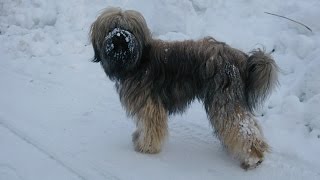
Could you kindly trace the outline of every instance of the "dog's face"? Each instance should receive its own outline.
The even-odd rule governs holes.
[[[116,78],[120,78],[126,74],[127,72],[132,71],[139,65],[144,48],[151,38],[150,32],[142,15],[136,11],[128,10],[130,11],[122,11],[117,8],[109,8],[104,11],[97,19],[92,25],[91,30],[91,40],[93,45],[95,56],[93,62],[100,62],[104,69],[107,75],[112,79]]]

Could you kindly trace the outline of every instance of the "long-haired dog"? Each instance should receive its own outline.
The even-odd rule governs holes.
[[[195,98],[203,102],[206,112],[218,138],[224,146],[231,154],[239,159],[244,169],[254,168],[264,160],[264,154],[269,148],[265,140],[261,129],[253,114],[254,110],[263,102],[277,83],[277,66],[272,58],[261,50],[255,50],[248,54],[229,46],[210,37],[198,40],[192,40],[168,42],[152,38],[150,31],[143,16],[139,12],[132,10],[122,10],[118,8],[106,8],[92,25],[90,34],[94,52],[94,62],[100,62],[107,76],[114,81],[122,104],[129,115],[135,119],[137,128],[132,137],[135,150],[144,153],[156,153],[160,151],[168,130],[168,115],[176,113],[182,113]]]

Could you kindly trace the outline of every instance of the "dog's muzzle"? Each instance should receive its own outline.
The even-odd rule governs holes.
[[[132,61],[136,60],[139,54],[139,45],[134,35],[128,31],[118,28],[116,28],[109,32],[105,38],[105,50],[106,56],[110,59],[114,61],[120,61],[123,63],[127,61]]]

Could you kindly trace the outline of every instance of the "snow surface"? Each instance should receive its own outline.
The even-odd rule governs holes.
[[[320,179],[320,70],[320,0],[263,1],[243,0],[234,1],[216,0],[190,0],[186,1],[172,0],[114,0],[110,1],[87,0],[50,1],[44,0],[0,0],[0,7],[0,180],[56,180],[149,179],[309,179]],[[147,155],[134,152],[130,137],[135,127],[131,119],[127,118],[120,104],[112,82],[108,80],[99,65],[89,61],[93,56],[93,50],[88,37],[89,27],[103,7],[116,6],[140,11],[145,17],[150,28],[155,36],[166,40],[194,39],[210,35],[248,53],[253,48],[264,47],[270,51],[275,47],[274,57],[282,70],[280,76],[280,86],[257,115],[272,150],[259,168],[246,172],[239,167],[239,163],[227,155],[213,134],[200,103],[194,103],[185,115],[170,117],[170,136],[161,153],[156,155]],[[265,11],[287,16],[311,26],[312,32],[297,24],[280,18],[265,14]]]

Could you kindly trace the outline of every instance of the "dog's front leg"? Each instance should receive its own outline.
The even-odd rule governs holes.
[[[134,145],[135,150],[139,152],[152,154],[160,152],[163,143],[168,131],[167,128],[167,112],[164,108],[161,103],[155,100],[148,98],[143,106],[136,115],[136,120],[137,130],[133,133],[132,138]]]

